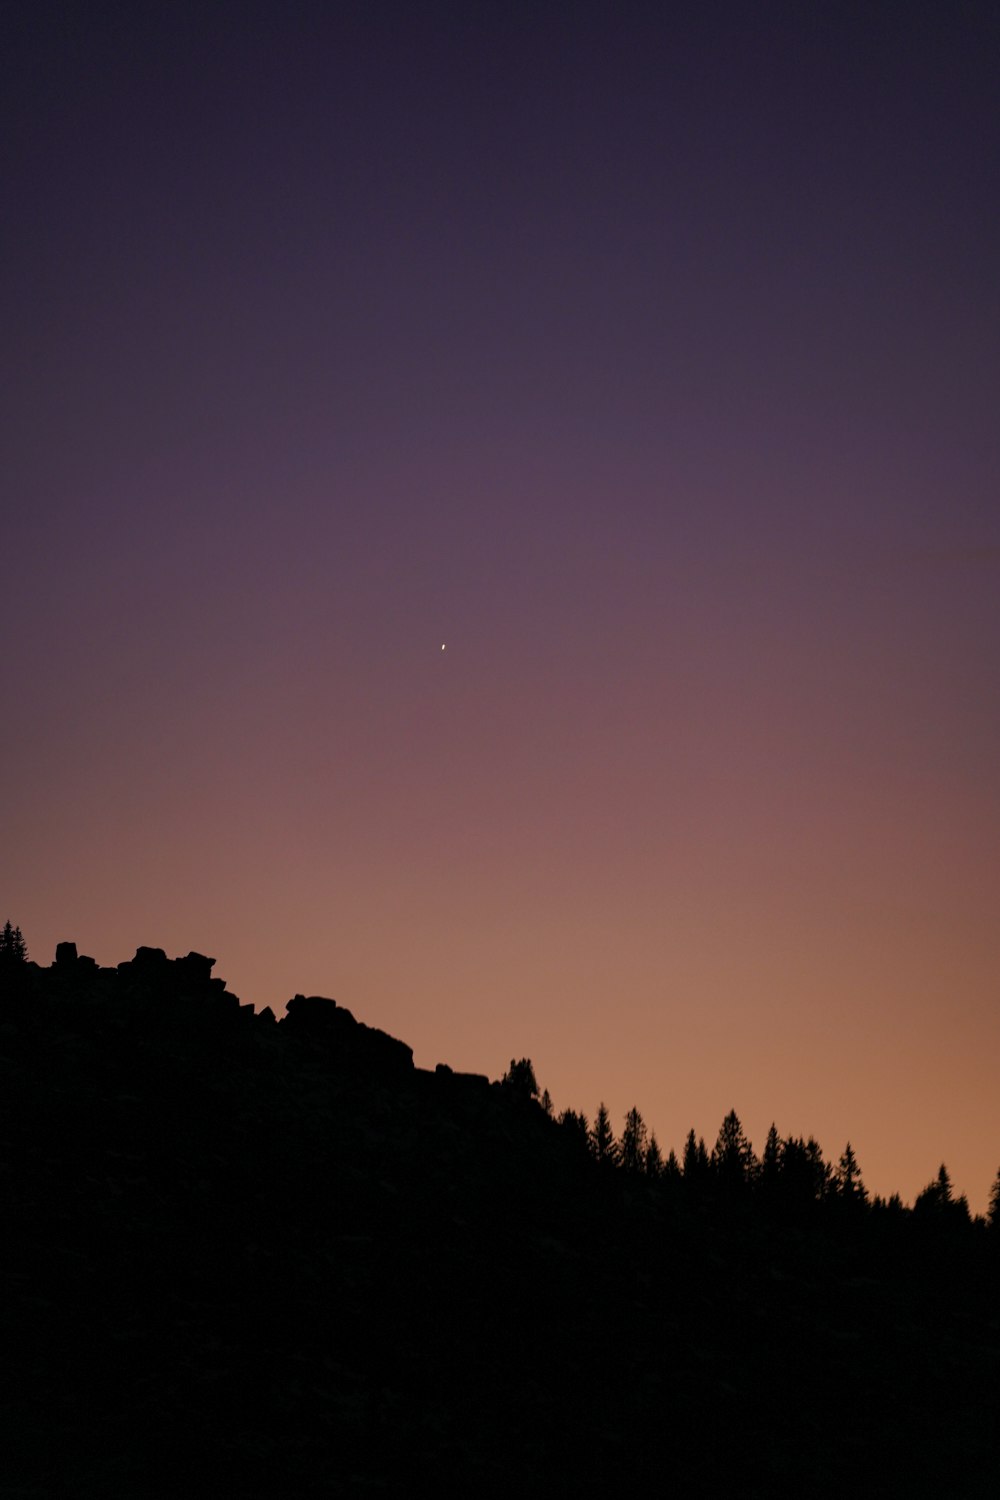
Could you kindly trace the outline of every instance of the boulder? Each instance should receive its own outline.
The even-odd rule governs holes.
[[[180,957],[174,960],[174,966],[183,982],[197,989],[203,988],[211,981],[211,972],[216,960],[191,950],[185,957]]]
[[[142,967],[158,967],[164,965],[168,962],[166,953],[164,949],[144,946],[139,946],[132,962],[136,965]]]
[[[286,1018],[291,1030],[301,1034],[317,1034],[326,1032],[335,1027],[340,1031],[346,1026],[358,1024],[349,1009],[338,1006],[336,1001],[330,998],[316,995],[306,996],[297,994],[286,1005]]]
[[[327,997],[297,995],[287,1003],[285,1020],[280,1024],[291,1034],[325,1049],[336,1062],[352,1069],[388,1075],[396,1075],[412,1071],[412,1049],[402,1042],[377,1029],[358,1022],[350,1011]]]

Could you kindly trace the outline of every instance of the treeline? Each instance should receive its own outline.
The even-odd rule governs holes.
[[[908,1208],[897,1192],[887,1197],[869,1194],[854,1148],[848,1140],[837,1162],[827,1161],[815,1137],[781,1136],[773,1122],[758,1157],[734,1108],[723,1118],[712,1150],[691,1128],[679,1159],[673,1148],[666,1155],[636,1106],[626,1113],[620,1135],[616,1136],[606,1104],[602,1100],[591,1123],[585,1113],[568,1108],[556,1115],[547,1089],[539,1093],[531,1060],[512,1061],[501,1083],[539,1106],[573,1142],[579,1155],[587,1157],[600,1169],[643,1179],[667,1200],[697,1204],[744,1202],[775,1218],[798,1222],[819,1216],[846,1218],[908,1219],[954,1231],[980,1233],[986,1226],[1000,1234],[1000,1168],[992,1185],[986,1217],[971,1214],[966,1194],[956,1194],[945,1163]]]
[[[22,963],[27,961],[28,957],[27,947],[21,931],[20,927],[14,927],[8,918],[0,932],[0,964]]]
[[[959,1233],[989,1228],[1000,1233],[1000,1168],[993,1182],[986,1217],[971,1214],[965,1193],[956,1194],[945,1163],[908,1208],[897,1192],[886,1198],[868,1193],[854,1149],[848,1140],[837,1162],[827,1161],[815,1137],[781,1136],[772,1122],[761,1155],[756,1154],[735,1109],[724,1117],[711,1151],[692,1127],[679,1157],[673,1148],[665,1154],[635,1105],[626,1113],[620,1135],[616,1135],[605,1102],[600,1102],[592,1123],[584,1112],[568,1108],[556,1114],[548,1089],[540,1090],[530,1058],[513,1059],[499,1083],[506,1093],[534,1105],[556,1123],[578,1157],[591,1160],[599,1169],[645,1180],[662,1198],[692,1204],[751,1202],[772,1217],[794,1221],[820,1214],[900,1220],[907,1217]],[[13,981],[25,965],[34,970],[21,929],[8,919],[0,932],[0,974]],[[92,959],[78,960],[80,971],[98,972]],[[262,1017],[273,1021],[269,1007]],[[158,950],[140,949],[138,956]],[[210,982],[224,991],[222,981]]]

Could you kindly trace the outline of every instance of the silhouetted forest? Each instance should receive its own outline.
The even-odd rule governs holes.
[[[145,1497],[453,1494],[753,1496],[994,1496],[1000,1455],[1000,1172],[986,1219],[973,1216],[943,1167],[911,1207],[870,1195],[851,1144],[829,1161],[816,1141],[770,1133],[758,1158],[733,1110],[710,1145],[694,1135],[665,1153],[635,1108],[616,1130],[607,1110],[556,1113],[528,1058],[513,1059],[502,1079],[414,1067],[410,1048],[325,997],[295,995],[282,1018],[240,1003],[197,952],[174,960],[152,947],[109,969],[62,943],[50,968],[31,962],[21,933],[8,922],[0,938],[4,1392],[1,1496]]]

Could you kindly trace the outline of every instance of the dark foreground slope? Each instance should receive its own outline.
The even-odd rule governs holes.
[[[282,1024],[240,1005],[197,954],[171,963],[155,949],[107,971],[66,951],[50,970],[26,964],[9,971],[0,1001],[0,1086],[3,1092],[3,1496],[283,1496],[442,1493],[753,1495],[995,1495],[997,1487],[1000,1333],[994,1236],[984,1231],[953,1241],[893,1217],[856,1224],[770,1218],[743,1200],[696,1200],[594,1165],[575,1138],[514,1089],[471,1077],[414,1070],[409,1049],[323,1000],[296,1000]]]

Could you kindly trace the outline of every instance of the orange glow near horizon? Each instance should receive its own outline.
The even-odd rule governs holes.
[[[780,21],[748,7],[575,7],[542,26],[505,7],[312,7],[234,12],[117,7],[62,27],[26,8],[0,90],[10,121],[9,202],[18,204],[5,338],[4,696],[0,906],[44,964],[64,938],[109,965],[148,945],[206,952],[240,998],[279,1011],[294,992],[324,993],[413,1046],[417,1060],[497,1075],[526,1055],[559,1108],[640,1110],[666,1152],[736,1110],[759,1151],[768,1128],[816,1137],[834,1162],[850,1138],[870,1191],[912,1200],[943,1162],[979,1212],[1000,1166],[1000,694],[1000,557],[995,198],[1000,129],[992,54],[972,9],[886,17],[790,6]]]
[[[524,647],[513,661],[454,651],[442,679],[431,656],[402,642],[395,662],[372,666],[372,700],[341,656],[340,715],[316,702],[320,680],[256,679],[256,705],[241,726],[232,702],[189,702],[182,686],[161,706],[144,762],[127,745],[134,700],[104,707],[103,743],[126,748],[93,764],[44,829],[36,826],[21,876],[34,899],[10,908],[42,963],[66,937],[107,964],[129,957],[138,943],[210,952],[241,999],[280,1011],[293,992],[324,993],[413,1046],[418,1066],[440,1062],[498,1077],[512,1056],[530,1055],[557,1105],[593,1112],[603,1098],[617,1121],[636,1103],[666,1149],[679,1150],[691,1125],[711,1144],[725,1111],[735,1106],[758,1149],[773,1118],[782,1134],[814,1134],[834,1161],[850,1138],[871,1190],[912,1199],[944,1162],[980,1212],[996,1171],[1000,1116],[993,1075],[997,1048],[996,819],[962,762],[969,739],[944,762],[940,732],[917,742],[880,694],[873,645],[865,666],[873,685],[845,702],[829,688],[853,645],[838,638],[817,661],[815,683],[795,677],[782,706],[780,672],[795,669],[772,656],[748,678],[746,643],[732,641],[737,665],[724,674],[725,642],[700,664],[654,648],[641,619],[594,625],[612,668],[597,702],[577,694],[583,662]]]

